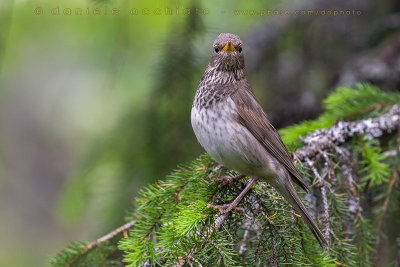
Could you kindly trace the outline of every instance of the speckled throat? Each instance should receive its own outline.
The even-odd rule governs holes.
[[[246,79],[245,74],[243,68],[237,68],[233,67],[230,69],[224,69],[217,65],[212,66],[211,63],[206,70],[201,80],[197,91],[195,97],[193,104],[197,109],[204,108],[209,108],[218,102],[223,100],[237,90],[240,84]]]

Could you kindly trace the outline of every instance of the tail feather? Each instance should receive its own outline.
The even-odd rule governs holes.
[[[309,213],[305,206],[300,199],[291,182],[289,179],[285,179],[285,187],[279,184],[273,184],[278,191],[293,207],[297,212],[299,212],[304,221],[310,229],[313,234],[322,247],[328,246],[328,242],[316,224],[314,220]]]

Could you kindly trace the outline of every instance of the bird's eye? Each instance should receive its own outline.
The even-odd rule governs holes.
[[[242,47],[238,47],[238,49],[237,49],[240,54],[242,51]]]
[[[220,50],[220,48],[216,46],[217,47],[214,47],[215,52],[218,53]]]

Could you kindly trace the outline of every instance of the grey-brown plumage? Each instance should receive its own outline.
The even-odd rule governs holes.
[[[278,133],[268,120],[267,116],[256,99],[246,78],[244,70],[244,58],[242,52],[242,42],[238,36],[222,32],[214,42],[214,52],[211,60],[202,78],[194,100],[191,115],[192,127],[199,142],[214,160],[228,168],[236,170],[242,173],[268,182],[298,211],[317,239],[322,246],[327,244],[326,240],[295,191],[292,181],[308,192],[308,187],[294,166],[290,156]]]

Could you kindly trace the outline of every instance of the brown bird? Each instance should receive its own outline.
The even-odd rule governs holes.
[[[236,34],[223,33],[218,36],[213,45],[214,52],[210,62],[201,80],[192,106],[191,117],[192,127],[199,142],[214,160],[226,167],[252,177],[246,187],[233,202],[221,207],[221,212],[227,212],[235,208],[257,179],[268,182],[286,199],[301,216],[321,245],[325,247],[328,243],[294,189],[292,181],[309,193],[309,188],[297,171],[285,146],[279,134],[271,124],[265,112],[257,101],[247,80],[244,69],[244,57],[242,51],[242,42]]]

